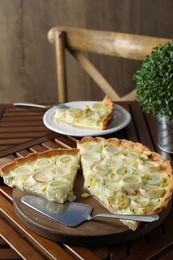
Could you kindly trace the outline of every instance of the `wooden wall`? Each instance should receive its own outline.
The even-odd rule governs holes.
[[[4,103],[20,101],[37,102],[56,102],[56,79],[55,64],[54,47],[48,43],[47,37],[47,33],[50,28],[55,25],[66,25],[113,31],[159,36],[173,38],[173,31],[172,27],[173,19],[173,0],[113,0],[0,0],[0,99],[0,103]],[[100,56],[99,57],[91,56],[98,67],[113,85],[118,87],[120,95],[125,93],[127,88],[134,88],[132,78],[134,73],[139,66],[139,62],[125,61],[111,57]],[[93,99],[97,100],[102,98],[102,94],[99,90],[95,88],[95,84],[85,74],[78,66],[73,59],[69,57],[68,62],[69,67],[68,74],[68,86],[70,90],[69,100],[84,100]]]

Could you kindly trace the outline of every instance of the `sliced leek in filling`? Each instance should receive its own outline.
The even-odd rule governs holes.
[[[82,159],[84,163],[86,162],[88,164],[92,164],[98,162],[100,162],[102,159],[101,155],[99,153],[91,154],[93,153],[88,153],[87,155],[87,153],[83,155]]]
[[[39,169],[41,168],[45,168],[52,167],[50,166],[54,163],[53,160],[52,160],[49,158],[40,158],[37,160],[36,161],[34,165],[34,167]]]
[[[48,183],[48,185],[46,187],[46,195],[49,201],[54,201],[54,198],[57,197],[59,198],[59,202],[62,203],[67,199],[68,195],[71,190],[72,189],[71,184],[67,179],[62,180],[63,179],[57,180]]]
[[[32,178],[37,182],[42,182],[40,183],[44,182],[42,183],[52,181],[53,177],[53,175],[51,174],[47,174],[47,172],[39,171],[35,172],[32,176]]]
[[[58,165],[65,166],[67,167],[68,165],[72,166],[70,165],[76,164],[76,158],[74,156],[70,155],[63,155],[55,157],[56,164]]]
[[[122,164],[122,159],[121,159],[114,157],[110,157],[106,160],[104,160],[104,163],[107,168],[111,169],[115,169],[119,168]]]
[[[91,167],[91,171],[93,171],[95,173],[99,174],[101,176],[107,175],[109,171],[108,167],[106,165],[99,163],[101,164],[97,163],[99,164],[96,164]]]
[[[158,162],[154,162],[149,160],[145,160],[147,161],[144,161],[138,164],[138,168],[139,170],[144,172],[149,171],[149,172],[153,171],[160,170],[160,164]]]
[[[31,173],[35,170],[33,168],[28,165],[25,164],[18,167],[18,168],[11,171],[10,174],[12,176],[17,176],[15,175],[19,176],[28,175],[33,174]]]
[[[130,175],[126,175],[123,179],[124,182],[128,185],[129,189],[138,189],[143,186],[143,182],[141,176],[137,175],[129,174]]]
[[[91,154],[95,156],[95,153],[99,153],[100,154],[102,150],[102,145],[98,142],[87,142],[89,143],[84,143],[80,150],[81,154],[83,155],[87,154]]]

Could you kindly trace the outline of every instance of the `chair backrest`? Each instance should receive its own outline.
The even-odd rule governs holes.
[[[120,98],[120,97],[116,91],[107,81],[91,62],[82,52],[89,52],[108,55],[136,60],[143,60],[147,55],[151,53],[152,49],[160,44],[168,42],[171,39],[155,37],[138,35],[114,32],[95,30],[86,29],[69,27],[61,26],[57,26],[50,29],[48,33],[48,38],[49,42],[55,45],[57,68],[58,92],[58,98],[59,102],[66,102],[67,100],[66,68],[65,59],[65,48],[69,51],[102,90],[105,94],[109,95],[114,101],[119,100],[130,100],[135,98],[135,90],[124,96]]]

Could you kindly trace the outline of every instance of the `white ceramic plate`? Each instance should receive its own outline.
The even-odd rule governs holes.
[[[117,105],[114,105],[114,114],[112,119],[107,128],[108,129],[102,130],[94,130],[85,128],[75,127],[71,125],[54,119],[54,115],[57,108],[61,108],[64,106],[66,106],[70,108],[73,107],[77,108],[81,108],[86,105],[90,105],[96,102],[94,101],[76,101],[74,102],[70,102],[58,105],[51,108],[45,113],[43,117],[43,121],[46,127],[55,132],[60,133],[65,135],[78,136],[80,137],[85,136],[97,136],[109,134],[117,131],[123,128],[128,125],[131,119],[131,117],[128,111],[121,106]]]

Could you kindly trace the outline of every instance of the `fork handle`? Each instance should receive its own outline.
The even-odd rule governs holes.
[[[33,103],[13,103],[14,106],[22,106],[29,107],[42,108],[48,108],[51,106],[37,104]]]

